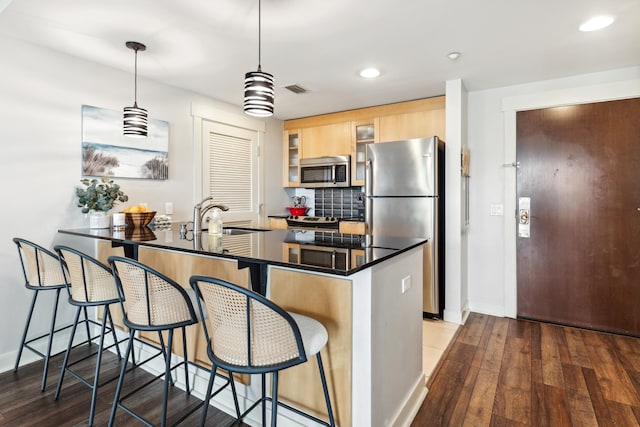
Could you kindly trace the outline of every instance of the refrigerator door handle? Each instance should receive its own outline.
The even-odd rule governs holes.
[[[370,197],[365,197],[365,225],[367,232],[368,233],[372,233],[373,219],[372,202],[372,198]]]
[[[367,232],[370,233],[372,232],[373,221],[372,198],[370,197],[372,193],[371,189],[372,185],[372,163],[371,159],[367,159],[365,169],[365,224]]]
[[[372,167],[372,163],[371,159],[367,159],[365,169],[365,195],[366,197],[371,196],[372,186],[373,182]]]
[[[332,183],[335,184],[336,184],[336,165],[332,165],[331,170],[331,175]]]

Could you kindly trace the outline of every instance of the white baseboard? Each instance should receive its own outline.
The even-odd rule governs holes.
[[[51,354],[54,355],[64,352],[68,346],[68,342],[71,332],[71,327],[55,334],[52,344],[52,349]],[[0,356],[0,373],[13,370],[18,352],[17,347],[16,350],[5,353]],[[42,359],[42,358],[28,348],[24,348],[21,357],[19,366],[23,366]],[[45,354],[49,337],[45,337],[29,345]],[[77,329],[73,344],[79,343],[86,339],[86,335],[84,327]]]
[[[403,406],[398,412],[394,418],[394,420],[390,425],[397,427],[409,427],[414,419],[424,401],[427,394],[427,389],[425,385],[425,377],[423,373],[419,377]]]
[[[500,317],[505,317],[505,310],[503,306],[498,306],[490,304],[478,303],[474,303],[472,306],[472,311],[478,313]]]

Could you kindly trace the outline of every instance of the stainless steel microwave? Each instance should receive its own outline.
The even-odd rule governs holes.
[[[333,157],[323,157],[303,159],[300,162],[300,185],[307,188],[326,187],[350,187],[350,156],[335,156]]]

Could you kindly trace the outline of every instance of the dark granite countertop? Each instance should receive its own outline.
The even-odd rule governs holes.
[[[195,241],[191,230],[181,237],[179,225],[175,223],[171,228],[157,229],[147,228],[119,231],[108,229],[91,229],[87,228],[59,229],[60,233],[112,241],[115,246],[123,245],[127,248],[148,247],[233,259],[246,263],[259,263],[346,276],[350,275],[423,244],[428,240],[423,238],[396,238],[380,236],[345,234],[331,231],[305,230],[273,230],[261,228],[224,228],[229,233],[219,237],[208,236],[207,231],[200,232]]]

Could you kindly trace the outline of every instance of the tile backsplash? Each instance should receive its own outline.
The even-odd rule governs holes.
[[[312,215],[317,216],[329,216],[347,219],[351,218],[353,219],[364,220],[364,193],[362,187],[350,187],[348,188],[322,188],[314,190],[314,211]]]

